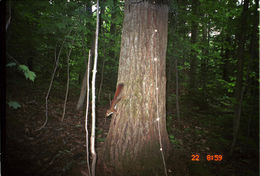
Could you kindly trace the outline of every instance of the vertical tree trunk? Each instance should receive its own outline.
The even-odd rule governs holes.
[[[168,6],[164,4],[151,3],[146,1],[141,1],[138,3],[131,3],[131,1],[126,1],[125,6],[125,15],[124,17],[118,78],[118,83],[124,83],[124,88],[122,94],[122,99],[117,106],[117,112],[112,118],[109,132],[104,145],[102,156],[101,166],[106,169],[102,175],[136,175],[140,176],[145,175],[164,175],[164,169],[163,158],[160,151],[161,146],[163,154],[166,154],[169,149],[169,144],[168,135],[166,129],[166,79],[165,62],[167,43],[168,11]],[[158,94],[158,107],[157,104],[157,92]],[[157,118],[159,118],[159,129],[158,124]]]
[[[115,36],[116,34],[116,23],[115,25],[116,17],[116,8],[117,10],[116,6],[117,2],[116,0],[113,0],[113,2],[111,14],[111,25],[110,32],[112,36]],[[109,51],[108,55],[112,58],[116,59],[116,55],[115,50],[109,50]],[[115,45],[115,40],[110,40],[110,42],[109,42],[112,47],[116,46]]]
[[[86,93],[87,79],[86,81],[87,77],[87,71],[86,69],[82,82],[80,96],[77,104],[76,109],[79,110],[83,107],[84,100],[85,100]]]
[[[255,103],[254,99],[258,99],[259,97],[259,91],[258,87],[259,83],[258,84],[259,72],[259,60],[256,58],[259,58],[259,53],[258,34],[258,25],[259,21],[258,10],[258,5],[259,1],[256,1],[253,12],[254,13],[253,18],[253,25],[251,33],[250,46],[249,50],[250,52],[251,58],[248,65],[250,73],[255,72],[257,76],[253,77],[249,77],[248,84],[247,92],[248,102],[249,106],[251,106],[253,110],[248,114],[248,118],[247,137],[251,137],[251,126],[252,126],[254,122],[255,124],[254,117],[257,117],[259,121],[259,112],[258,114],[254,114],[254,112],[257,112],[259,108],[259,100],[258,103]]]
[[[87,79],[87,67],[82,81],[82,83],[81,90],[78,102],[76,108],[78,110],[82,109],[86,95],[86,91]],[[95,46],[95,36],[92,42],[91,53],[91,55],[93,55]],[[90,66],[91,64],[91,58],[90,60]],[[91,70],[91,65],[90,68]]]
[[[202,88],[202,92],[200,93],[201,97],[200,102],[201,102],[201,106],[203,106],[203,108],[206,108],[208,104],[207,102],[207,98],[208,92],[207,94],[207,89],[206,85],[208,80],[207,75],[208,74],[207,69],[208,65],[209,49],[209,41],[208,28],[209,24],[207,23],[205,23],[202,28],[202,41],[204,46],[202,50],[203,54],[203,57],[201,59],[201,64],[200,77],[200,84]],[[206,18],[207,18],[208,15],[207,14],[203,16]]]
[[[236,85],[235,90],[235,99],[234,110],[233,129],[233,139],[231,149],[231,154],[233,153],[236,142],[238,135],[239,128],[240,122],[241,111],[243,96],[243,73],[244,53],[244,47],[246,30],[247,20],[247,15],[249,0],[245,0],[244,2],[242,15],[241,18],[241,25],[240,30],[241,28],[238,38],[239,41],[238,46],[238,50],[237,55],[238,59],[237,68]]]
[[[80,94],[76,108],[78,110],[82,109],[86,95],[87,76],[87,71],[88,73],[87,67],[86,70],[84,74],[84,76],[82,80],[81,90]],[[87,16],[90,17],[92,16],[92,12],[91,7],[92,5],[90,1],[86,1],[85,7],[85,11]],[[90,40],[87,41],[92,43],[86,45],[91,45],[91,55],[93,56],[95,45],[95,35],[92,36],[93,40],[92,41]],[[83,49],[84,55],[83,53],[85,60],[85,65],[87,65],[87,61],[86,63],[87,58],[85,49],[85,45],[83,43]],[[89,30],[89,28],[93,30],[92,26],[90,22],[88,22],[86,26],[87,26]],[[86,38],[91,38],[91,35],[87,34]],[[90,66],[91,64],[91,58],[90,60]],[[90,68],[91,70],[91,65]]]
[[[61,119],[62,123],[63,122],[65,115],[66,111],[66,107],[68,96],[69,91],[70,77],[70,67],[69,62],[72,49],[73,48],[71,47],[67,55],[67,81],[66,90],[65,99],[63,107],[63,113]],[[73,46],[74,42],[74,39],[72,42],[72,46]]]
[[[196,91],[196,84],[197,78],[196,80],[197,72],[196,70],[197,66],[197,55],[195,50],[193,49],[191,49],[190,67],[190,73],[189,80],[190,78],[189,88],[190,94],[192,94],[193,96],[195,89]],[[191,42],[193,46],[197,41],[197,35],[198,23],[194,20],[192,20],[191,27]],[[196,18],[197,12],[198,0],[192,0],[192,13]]]
[[[100,104],[101,89],[102,91],[103,82],[104,72],[105,58],[103,61],[101,73],[101,78],[99,87],[98,92],[98,101]],[[104,55],[105,57],[105,53],[104,51]]]
[[[180,121],[180,117],[179,102],[179,86],[178,79],[179,81],[178,72],[178,61],[176,57],[175,62],[175,66],[176,80],[176,105],[177,119],[179,123]]]
[[[223,61],[223,65],[222,69],[223,67],[222,79],[228,82],[229,80],[230,82],[229,78],[230,72],[229,74],[230,68],[230,55],[231,53],[229,48],[227,47],[226,47],[223,52],[223,58],[222,56]],[[223,44],[226,42],[227,43],[231,43],[230,38],[230,36],[226,36],[224,39]]]

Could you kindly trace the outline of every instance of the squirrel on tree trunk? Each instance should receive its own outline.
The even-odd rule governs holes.
[[[121,100],[122,97],[120,95],[124,86],[124,85],[125,84],[122,83],[118,84],[114,97],[111,103],[110,107],[107,111],[106,113],[106,117],[107,117],[112,114],[115,113],[117,113],[116,108],[117,103]]]

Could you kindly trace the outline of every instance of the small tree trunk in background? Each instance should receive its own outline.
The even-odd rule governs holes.
[[[197,55],[195,50],[193,49],[191,49],[190,62],[190,71],[189,80],[190,78],[189,85],[189,91],[191,95],[193,95],[195,94],[197,77],[197,70],[196,72],[197,64]],[[193,20],[191,26],[191,44],[194,45],[197,41],[197,34],[198,24],[197,22]],[[198,0],[192,0],[192,14],[196,17],[198,9],[197,7],[198,5]]]
[[[176,57],[175,62],[175,66],[176,80],[176,105],[177,119],[179,123],[180,121],[180,117],[179,102],[179,88],[178,79],[179,81],[178,74],[178,61]]]
[[[103,77],[104,69],[105,61],[104,59],[102,66],[101,80],[98,93],[98,102],[100,102],[101,91],[102,89],[103,81]]]
[[[83,107],[84,102],[86,95],[87,75],[87,67],[82,81],[82,83],[81,90],[78,102],[76,108],[78,110],[82,109]],[[93,54],[92,53],[94,53],[95,43],[95,36],[94,39],[92,43],[91,54],[92,57]],[[90,65],[90,70],[91,68],[91,67]],[[91,65],[91,63],[89,64]]]
[[[207,79],[207,76],[208,72],[207,72],[209,52],[208,50],[209,48],[209,43],[208,26],[210,24],[206,23],[205,23],[202,28],[202,40],[206,45],[205,44],[202,50],[203,54],[203,55],[201,59],[201,63],[200,78],[200,84],[202,88],[202,92],[200,93],[201,97],[201,102],[200,106],[206,109],[207,109],[208,105],[207,98],[208,93],[207,92],[207,88],[206,86],[208,77]],[[204,16],[206,19],[208,15],[204,15]]]
[[[79,99],[77,104],[76,109],[79,110],[83,108],[84,101],[86,96],[86,92],[87,78],[87,67],[84,76],[82,80],[81,92],[80,93]],[[92,10],[92,5],[90,1],[86,1],[85,8],[85,10],[87,17],[92,17],[93,14],[91,8]],[[93,56],[95,45],[95,34],[92,36],[88,34],[86,37],[89,38],[88,42],[93,42],[91,44],[91,56]],[[85,65],[87,65],[86,63],[87,57],[86,52],[87,52],[85,48],[86,48],[85,45],[88,45],[83,43],[83,54],[85,59]],[[93,30],[92,26],[90,22],[87,22],[86,26],[88,29],[89,30]],[[90,63],[90,70],[91,68],[91,62]],[[91,38],[93,38],[92,41],[91,40]],[[85,37],[84,35],[83,37]],[[91,59],[89,60],[91,61]],[[89,45],[90,43],[88,44]]]
[[[244,53],[244,49],[245,39],[247,20],[247,15],[249,0],[245,0],[244,2],[242,16],[241,21],[240,25],[241,24],[240,28],[241,28],[238,38],[239,42],[238,45],[237,58],[238,56],[237,71],[236,81],[235,94],[234,114],[233,125],[233,139],[231,148],[230,152],[232,155],[236,144],[236,142],[238,135],[240,122],[241,110],[243,98],[243,73]]]
[[[83,106],[86,94],[87,79],[86,81],[87,77],[87,71],[86,69],[82,82],[80,95],[76,108],[78,110],[80,110]]]
[[[256,2],[253,13],[253,29],[251,33],[250,47],[249,51],[250,51],[251,56],[249,64],[249,69],[247,70],[253,71],[257,74],[256,78],[259,74],[259,59],[258,61],[259,56],[258,33],[258,24],[259,20],[258,11],[258,1],[256,1]],[[247,97],[251,97],[249,99],[249,104],[252,108],[252,104],[254,106],[256,110],[252,110],[251,113],[248,114],[248,124],[247,137],[249,137],[252,135],[251,132],[251,125],[255,122],[253,117],[256,116],[258,119],[258,114],[254,114],[259,108],[259,102],[255,104],[253,100],[256,98],[257,100],[259,97],[258,91],[259,92],[258,86],[259,84],[257,79],[250,77],[249,76],[247,91]]]
[[[101,175],[110,175],[123,176],[136,175],[140,176],[155,175],[164,175],[165,171],[163,162],[163,158],[160,151],[160,140],[162,143],[162,150],[165,155],[169,149],[169,141],[166,129],[166,74],[165,63],[167,43],[168,13],[168,6],[164,4],[159,4],[147,1],[134,2],[126,1],[125,4],[123,28],[122,36],[118,78],[118,83],[124,83],[124,87],[121,100],[117,106],[117,114],[114,114],[111,122],[109,132],[106,139],[102,153],[100,164],[104,171]],[[157,108],[160,121],[158,130],[157,115]],[[157,107],[157,90],[158,92],[159,103]],[[158,90],[155,86],[157,81]]]
[[[81,74],[79,72],[78,77],[78,83],[80,86],[81,78]]]
[[[63,122],[65,116],[66,108],[67,101],[69,90],[70,77],[69,73],[70,73],[69,67],[70,69],[69,65],[69,61],[72,49],[72,47],[71,47],[68,54],[67,55],[67,81],[66,90],[65,99],[63,107],[63,115],[62,113],[61,121]],[[73,47],[74,41],[73,39],[72,45]]]
[[[62,49],[63,49],[64,44],[66,40],[66,36],[65,36],[59,51],[57,58],[56,57],[56,53],[55,55],[55,61],[56,59],[55,65],[52,76],[50,84],[45,98],[45,109],[46,107],[45,114],[45,121],[43,125],[39,128],[34,131],[38,131],[45,127],[48,121],[48,101],[49,95],[51,90],[55,75],[59,62],[60,57]],[[69,36],[72,30],[71,28],[69,32],[67,35],[68,36]],[[56,50],[54,51],[56,52]]]
[[[229,48],[227,46],[224,50],[224,53],[222,58],[223,60],[223,72],[222,79],[228,82],[230,81],[229,78],[230,72],[229,74],[230,70],[230,56],[231,58],[230,53],[231,53]],[[225,41],[227,43],[231,43],[230,38],[230,36],[226,36],[223,42],[224,45]]]
[[[115,25],[116,17],[116,10],[117,0],[114,0],[112,1],[113,3],[111,14],[111,25],[110,32],[112,36],[116,36],[116,23]],[[117,58],[115,50],[113,48],[112,50],[110,49],[108,54],[111,58],[116,59],[117,59],[116,56]],[[115,47],[115,42],[112,38],[109,42],[111,47]]]
[[[103,59],[105,59],[103,61],[101,75],[101,79],[99,88],[98,97],[98,102],[100,102],[101,91],[102,89],[104,77],[104,67],[105,63],[106,59],[105,61],[106,55],[106,51],[105,53],[106,46],[104,49],[104,55]]]

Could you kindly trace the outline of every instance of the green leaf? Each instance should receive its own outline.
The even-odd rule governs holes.
[[[26,79],[30,79],[31,81],[35,81],[34,80],[36,76],[36,74],[34,72],[30,71],[28,67],[25,65],[19,65],[19,70],[23,71],[24,75],[25,75]]]
[[[19,68],[21,71],[25,72],[30,70],[29,69],[26,65],[19,65],[18,69]]]
[[[6,67],[11,67],[16,66],[16,63],[15,62],[11,62],[7,64]]]
[[[170,141],[172,144],[178,144],[178,142],[174,136],[175,135],[170,134],[172,135],[169,135]]]
[[[33,72],[31,71],[27,71],[29,72],[25,73],[26,79],[27,77],[32,81],[34,81],[36,76],[37,75]]]
[[[9,107],[14,108],[12,109],[17,109],[21,107],[21,106],[18,102],[14,101],[9,101],[8,103]]]
[[[102,134],[103,130],[101,129],[97,129],[96,131],[97,135],[100,134]]]
[[[170,140],[174,140],[174,138],[175,140],[174,135],[170,134],[172,135],[169,135]]]
[[[105,138],[97,138],[97,141],[100,142],[104,142],[105,140]]]

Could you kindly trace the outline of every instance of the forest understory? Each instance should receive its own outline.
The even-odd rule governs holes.
[[[45,92],[36,87],[32,89],[24,87],[17,91],[17,87],[7,86],[9,97],[16,97],[22,107],[16,110],[7,107],[6,118],[6,167],[7,165],[6,175],[23,175],[54,176],[68,176],[85,175],[87,172],[86,162],[85,137],[85,109],[77,112],[75,108],[78,95],[72,92],[69,97],[66,110],[66,115],[63,122],[60,121],[62,113],[64,98],[60,90],[54,90],[50,98],[48,108],[49,119],[46,127],[39,131],[34,131],[43,124],[45,117]],[[212,111],[197,111],[183,118],[182,122],[178,123],[175,117],[169,122],[167,122],[169,136],[173,150],[170,154],[167,164],[168,175],[171,176],[187,176],[227,176],[234,175],[238,176],[246,175],[257,176],[258,162],[256,155],[257,151],[253,150],[251,146],[246,147],[241,144],[234,154],[232,158],[228,156],[228,148],[232,138],[226,134],[225,123],[221,126],[213,121],[210,123],[206,122],[206,116],[217,117]],[[109,129],[110,117],[105,122],[104,115],[107,107],[98,105],[97,111],[96,150],[98,155]],[[222,161],[207,161],[207,154],[224,156]],[[192,161],[194,155],[199,155],[201,161]],[[92,124],[90,120],[88,124]]]

